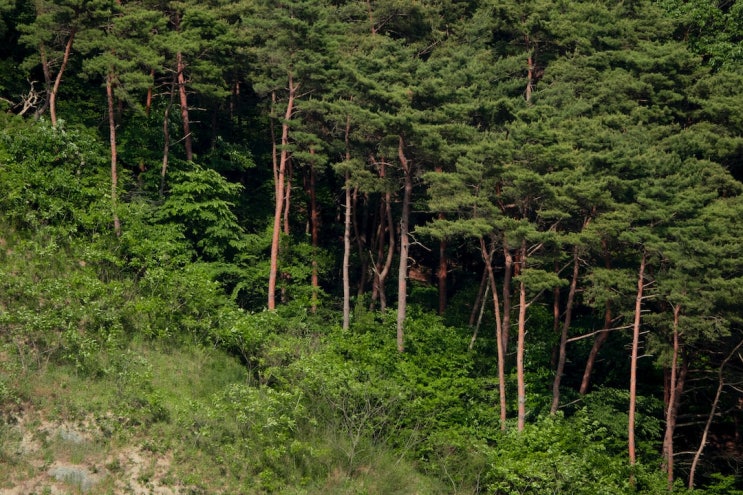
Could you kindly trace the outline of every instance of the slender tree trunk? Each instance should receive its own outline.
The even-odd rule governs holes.
[[[145,105],[145,109],[146,117],[150,116],[153,97],[153,86],[151,83],[148,87],[146,97]],[[150,74],[150,78],[154,81],[155,72],[154,69],[151,69]]]
[[[507,242],[504,237],[503,243],[504,259],[504,266],[503,287],[502,291],[503,295],[503,320],[502,325],[503,331],[502,333],[504,352],[508,353],[510,327],[511,309],[511,282],[514,268],[513,257]]]
[[[177,73],[177,79],[178,83],[182,122],[184,135],[184,142],[186,157],[186,161],[193,161],[192,140],[190,126],[186,86],[184,70],[185,70],[182,53],[179,50],[176,55]]]
[[[352,193],[350,181],[350,172],[347,170],[345,174],[345,206],[344,229],[344,248],[342,272],[344,297],[343,302],[343,330],[348,330],[350,327],[350,265],[351,243],[352,215]],[[350,143],[351,117],[347,115],[344,138],[345,150],[345,158],[346,162],[350,162],[351,158]],[[356,191],[354,188],[354,195]]]
[[[437,274],[438,282],[438,314],[443,315],[446,309],[447,301],[447,285],[448,263],[446,252],[447,242],[444,238],[439,241],[439,265]],[[439,218],[443,219],[444,215],[440,213]]]
[[[525,98],[527,102],[530,102],[532,95],[534,84],[534,68],[533,59],[530,54],[527,58],[527,83],[525,93]],[[528,37],[527,42],[528,44]]]
[[[601,348],[608,338],[609,334],[609,329],[611,328],[612,318],[611,302],[607,301],[605,306],[604,319],[604,323],[602,331],[597,335],[588,356],[579,391],[580,395],[585,395],[588,391],[590,384],[590,380],[597,356]]]
[[[380,204],[379,218],[377,232],[375,236],[375,244],[377,248],[377,256],[376,260],[371,260],[374,267],[373,282],[373,287],[370,308],[371,309],[378,297],[380,304],[380,311],[385,312],[387,305],[385,283],[391,269],[396,245],[395,242],[395,233],[391,207],[392,197],[390,192],[386,191]],[[378,163],[380,179],[384,179],[386,175],[386,166],[383,159]],[[386,256],[385,254],[385,232],[387,236],[386,249]],[[385,259],[383,263],[381,261],[383,255]]]
[[[474,322],[470,326],[474,326],[473,333],[468,348],[469,352],[473,350],[478,334],[481,324],[484,313],[485,304],[480,304],[479,311],[477,316],[476,325]],[[490,289],[490,285],[486,285],[483,297],[487,297]],[[496,336],[500,336],[498,332],[496,332]],[[496,323],[499,325],[499,322]]]
[[[384,286],[384,282],[386,277],[386,273],[382,273],[384,263],[382,259],[384,255],[385,243],[385,236],[387,232],[386,214],[386,210],[389,205],[387,201],[389,196],[386,194],[381,200],[379,206],[378,211],[375,215],[376,226],[372,239],[371,251],[376,251],[376,259],[370,255],[373,269],[372,280],[372,291],[369,309],[372,311],[379,298],[381,311],[385,311],[386,307],[386,300]],[[381,164],[379,171],[380,177],[384,177],[384,164]],[[390,222],[389,228],[390,230],[392,225]]]
[[[498,295],[495,278],[492,267],[492,254],[487,248],[484,239],[480,238],[480,244],[481,250],[485,264],[485,267],[493,299],[494,312],[494,316],[496,324],[496,344],[498,359],[498,386],[499,392],[500,424],[501,430],[506,430],[506,414],[507,410],[505,380],[505,350],[502,335],[503,330]]]
[[[319,214],[316,195],[316,175],[314,163],[311,161],[309,165],[309,185],[310,207],[311,233],[311,238],[313,257],[312,256],[311,277],[312,296],[311,305],[311,311],[314,315],[317,309],[319,289],[319,284],[318,261],[317,259],[319,247]],[[310,151],[314,157],[315,152],[313,147]]]
[[[412,180],[412,165],[405,156],[404,149],[404,141],[402,136],[399,136],[398,154],[404,174],[404,189],[400,227],[400,258],[398,274],[398,299],[397,322],[397,348],[399,352],[404,352],[404,323],[406,315],[407,294],[408,257],[409,253],[409,228],[410,206],[413,185]]]
[[[343,306],[343,330],[348,330],[350,327],[350,265],[351,235],[351,206],[352,204],[350,178],[350,173],[346,171],[345,178],[345,183],[346,187],[345,194],[345,210],[344,233],[343,277],[343,291],[344,295]]]
[[[601,348],[608,338],[610,329],[612,324],[612,310],[611,301],[607,300],[605,304],[604,319],[604,323],[602,331],[596,337],[588,356],[584,372],[582,379],[579,393],[584,396],[588,391],[590,384],[590,380],[597,356]],[[604,264],[607,269],[611,269],[611,259],[609,253],[607,242],[603,238],[602,244],[604,255]]]
[[[291,203],[291,197],[293,178],[293,167],[291,159],[289,159],[286,164],[285,171],[285,183],[284,202],[282,226],[283,232],[286,236],[290,236],[290,224],[289,219]]]
[[[559,407],[561,378],[563,374],[566,360],[566,350],[568,334],[571,322],[572,313],[577,286],[577,282],[579,274],[579,266],[578,245],[573,246],[573,269],[566,307],[564,320],[560,337],[559,353],[557,367],[553,385],[553,398],[550,413],[555,414]]]
[[[45,44],[41,43],[39,49],[42,72],[44,76],[44,83],[46,94],[49,96],[43,100],[43,104],[35,110],[34,115],[35,120],[39,118],[49,107],[49,101],[52,91],[52,85],[53,87],[51,72],[50,63],[46,54]]]
[[[357,251],[359,256],[360,264],[360,273],[357,291],[357,296],[360,301],[366,289],[369,267],[369,258],[365,250],[366,244],[366,235],[365,231],[359,228],[358,222],[359,202],[358,198],[359,192],[358,187],[354,187],[352,193],[352,215],[351,219],[353,232],[356,242]],[[364,206],[365,212],[368,206],[365,201]]]
[[[439,244],[439,263],[437,272],[438,286],[438,314],[443,315],[446,309],[447,301],[447,285],[448,263],[446,254],[447,240],[445,239],[440,239]],[[445,220],[445,215],[443,212],[439,212],[437,217],[441,220]],[[436,167],[436,173],[442,173],[443,171],[442,167]]]
[[[469,322],[469,326],[474,326],[477,316],[481,312],[481,308],[484,304],[483,298],[487,296],[484,295],[487,285],[488,281],[488,275],[487,268],[485,268],[482,273],[480,286],[470,315]]]
[[[160,186],[159,192],[161,196],[164,194],[165,182],[169,161],[170,138],[169,125],[169,119],[170,111],[173,105],[175,96],[175,87],[177,83],[177,77],[174,75],[170,90],[170,97],[169,102],[165,109],[163,119],[163,135],[164,139],[162,163],[161,171]]]
[[[561,291],[559,286],[555,286],[553,289],[553,334],[559,337],[560,333],[560,299]],[[550,364],[552,368],[557,368],[560,344],[559,339],[557,344],[552,346]],[[559,276],[559,268],[557,260],[554,264],[554,268],[555,274]]]
[[[120,221],[117,212],[117,204],[118,200],[117,195],[118,181],[117,158],[116,131],[114,112],[113,75],[109,72],[106,78],[106,89],[108,109],[108,114],[110,141],[111,161],[111,201],[115,236],[121,236],[121,231]]]
[[[50,118],[53,127],[57,127],[56,102],[57,97],[63,74],[68,63],[76,32],[75,29],[72,29],[66,43],[64,52],[62,62],[58,71],[49,97]]]
[[[638,275],[636,300],[634,313],[633,334],[631,353],[630,383],[629,398],[628,442],[629,463],[633,471],[636,464],[635,423],[637,392],[637,367],[641,321],[641,314],[644,284],[644,276],[647,254],[643,249]],[[632,472],[630,481],[634,485],[634,472]]]
[[[695,477],[696,469],[702,453],[707,443],[707,439],[712,422],[717,413],[717,409],[724,385],[724,377],[723,373],[724,369],[727,364],[743,345],[743,339],[731,351],[722,362],[718,370],[718,386],[716,392],[702,435],[699,446],[693,458],[689,474],[688,489],[693,490],[695,486]]]
[[[666,425],[663,444],[663,453],[665,468],[667,472],[667,480],[669,492],[673,488],[674,474],[674,447],[673,438],[675,430],[678,407],[683,387],[684,379],[678,376],[685,373],[678,373],[679,352],[680,348],[679,339],[679,321],[681,306],[677,305],[673,307],[673,346],[672,359],[670,369],[670,379],[668,385],[668,401],[666,411]]]
[[[275,195],[276,193],[274,219],[272,233],[272,239],[268,291],[268,310],[274,310],[276,306],[275,297],[278,268],[278,262],[282,217],[284,203],[285,179],[286,168],[289,157],[288,152],[289,126],[289,122],[291,118],[296,95],[299,85],[295,85],[293,79],[291,72],[288,76],[289,92],[287,106],[282,127],[281,145],[282,144],[278,161],[274,158]]]
[[[519,302],[518,329],[517,352],[517,389],[518,410],[517,427],[518,431],[523,431],[525,424],[525,404],[526,400],[525,389],[525,382],[524,359],[526,327],[525,329],[527,304],[526,299],[526,289],[524,281],[522,279],[519,283]],[[521,266],[520,272],[526,267],[526,241],[524,238],[521,245],[519,259]]]

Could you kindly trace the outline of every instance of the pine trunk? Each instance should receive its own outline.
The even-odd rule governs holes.
[[[398,153],[400,161],[404,174],[404,189],[400,227],[400,258],[398,274],[398,299],[397,322],[397,348],[399,352],[404,352],[404,323],[406,315],[407,295],[407,286],[409,243],[409,227],[410,205],[412,194],[412,167],[405,155],[404,150],[404,141],[401,135],[399,141]]]
[[[526,312],[527,308],[525,283],[522,279],[519,283],[519,304],[518,327],[517,354],[517,394],[518,408],[517,427],[518,431],[523,431],[525,424],[525,404],[526,400],[525,395],[525,379],[524,360],[526,325]],[[526,262],[526,240],[522,240],[519,258],[519,263],[521,263],[521,271],[525,268]]]
[[[284,203],[285,177],[287,163],[289,158],[288,154],[289,124],[293,111],[293,107],[295,98],[299,85],[295,85],[291,74],[288,75],[289,92],[287,106],[282,126],[281,145],[280,156],[278,160],[274,159],[275,195],[275,208],[273,225],[268,290],[268,310],[274,310],[276,306],[275,297],[278,268],[278,262],[282,217]]]
[[[502,335],[504,351],[507,355],[510,336],[511,298],[511,282],[514,268],[513,259],[510,249],[505,239],[503,240],[504,262],[503,286],[502,291],[503,296]]]
[[[501,320],[499,300],[495,278],[492,267],[492,254],[487,248],[484,239],[480,238],[480,245],[485,265],[486,272],[493,298],[494,314],[496,325],[496,344],[498,360],[498,384],[499,394],[500,424],[501,430],[506,430],[507,409],[505,380],[505,352],[502,335],[503,331]]]
[[[637,367],[641,321],[641,316],[644,282],[644,276],[647,254],[643,251],[639,268],[634,316],[632,346],[631,350],[629,404],[628,437],[628,450],[630,467],[634,468],[636,461],[635,428],[636,403],[637,399]],[[631,481],[634,485],[634,473],[631,473]]]
[[[316,195],[316,175],[314,165],[311,161],[309,168],[309,184],[311,233],[312,253],[313,253],[311,271],[311,285],[312,289],[311,312],[314,314],[317,310],[319,290],[319,284],[318,261],[317,259],[319,247],[319,214]],[[311,154],[314,155],[314,149],[311,149]]]
[[[565,366],[566,358],[566,352],[568,333],[570,327],[572,314],[577,286],[577,282],[579,274],[579,268],[578,245],[573,247],[573,271],[567,300],[566,304],[565,315],[560,336],[558,360],[553,386],[553,398],[550,413],[555,414],[559,408],[560,392],[560,385]]]
[[[57,126],[56,104],[56,100],[63,74],[68,63],[76,31],[73,29],[70,33],[69,37],[65,45],[65,48],[61,65],[57,74],[49,98],[50,118],[53,127]]]
[[[487,268],[485,268],[481,277],[481,281],[476,298],[471,311],[469,321],[469,325],[470,327],[474,325],[479,313],[481,313],[481,308],[484,304],[483,298],[485,297],[485,291],[487,286],[488,280],[488,273]],[[502,323],[498,322],[499,326]]]
[[[674,306],[673,311],[673,346],[672,359],[670,369],[670,378],[668,382],[668,398],[666,412],[666,425],[663,444],[663,455],[665,467],[667,474],[668,489],[672,491],[674,479],[674,447],[673,438],[675,431],[678,408],[680,401],[680,397],[684,386],[686,371],[686,365],[679,371],[679,356],[680,352],[679,333],[679,321],[681,306]]]
[[[439,265],[437,274],[438,282],[438,314],[443,315],[446,309],[447,301],[447,283],[448,263],[446,253],[447,242],[443,238],[439,243]],[[439,218],[444,218],[444,214],[440,214]]]
[[[161,197],[164,193],[166,175],[169,163],[170,140],[169,121],[170,111],[173,105],[175,94],[175,87],[177,83],[177,79],[174,75],[170,90],[170,99],[168,104],[165,109],[163,119],[163,136],[164,140],[163,149],[163,153],[161,171],[160,186],[159,190]]]
[[[186,161],[193,161],[192,140],[190,128],[188,105],[184,71],[185,69],[182,53],[178,51],[176,56],[177,72],[177,79],[178,83],[181,112],[182,123],[184,135],[184,142],[186,157]]]
[[[111,200],[114,230],[116,236],[121,236],[121,231],[120,221],[117,212],[117,204],[118,200],[117,196],[118,182],[117,155],[116,132],[114,111],[113,76],[110,72],[106,78],[106,87],[108,110],[108,117],[110,140],[111,162]]]
[[[351,197],[350,174],[346,171],[345,178],[345,183],[346,187],[345,194],[345,209],[344,232],[343,276],[343,292],[344,296],[343,305],[343,329],[347,331],[350,327],[350,261],[351,239],[351,208],[352,204]]]
[[[604,323],[602,331],[596,337],[588,356],[579,391],[580,395],[585,395],[588,391],[592,374],[596,359],[601,348],[608,338],[610,329],[612,324],[612,310],[611,301],[607,300],[605,304],[604,319]],[[611,269],[611,259],[609,254],[607,242],[604,238],[602,241],[604,264],[607,269]]]
[[[605,306],[604,323],[603,329],[599,332],[595,339],[586,362],[586,364],[579,391],[580,395],[585,395],[588,391],[593,368],[594,368],[596,359],[601,348],[608,338],[612,320],[611,302],[607,301]]]

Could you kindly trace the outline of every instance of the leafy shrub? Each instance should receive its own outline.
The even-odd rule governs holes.
[[[91,233],[106,230],[111,218],[109,214],[110,206],[105,149],[99,139],[91,132],[75,128],[66,129],[63,125],[54,128],[44,120],[36,124],[12,128],[0,134],[0,187],[4,192],[0,197],[0,208],[6,220],[14,227],[35,230],[50,228],[56,233],[64,236],[76,232]]]

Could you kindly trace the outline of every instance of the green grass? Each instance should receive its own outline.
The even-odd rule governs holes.
[[[7,488],[31,482],[39,494],[53,486],[76,493],[81,489],[73,483],[55,480],[47,474],[51,466],[60,464],[82,466],[99,478],[87,495],[130,493],[163,485],[186,493],[279,493],[308,495],[333,493],[353,495],[399,493],[435,494],[448,492],[384,446],[366,441],[356,454],[356,460],[349,465],[347,438],[320,418],[305,422],[286,417],[293,409],[301,417],[292,397],[250,385],[246,371],[239,361],[220,350],[199,346],[183,347],[134,342],[116,356],[102,356],[106,373],[90,377],[71,365],[57,365],[52,362],[37,368],[20,366],[17,353],[5,352],[0,366],[6,383],[0,449],[0,487]],[[8,380],[8,369],[14,369],[21,373]],[[232,392],[238,403],[229,403]]]

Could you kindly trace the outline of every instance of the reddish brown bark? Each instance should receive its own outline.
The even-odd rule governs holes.
[[[496,325],[496,344],[498,359],[498,378],[499,400],[501,431],[506,429],[507,410],[505,380],[505,350],[502,337],[503,329],[501,321],[500,307],[496,283],[492,267],[492,254],[486,247],[484,239],[480,238],[480,244],[481,250],[485,264],[485,267],[493,298],[494,314]]]
[[[438,285],[438,314],[443,315],[446,309],[447,303],[447,286],[448,264],[446,253],[447,241],[443,238],[439,243],[439,264],[437,273]],[[438,216],[443,219],[445,215],[441,214]]]
[[[49,106],[51,123],[53,127],[57,126],[56,102],[59,89],[64,72],[68,63],[75,36],[76,30],[73,28],[70,32],[69,36],[67,40],[63,54],[62,62],[55,78],[55,80],[49,95]],[[44,69],[47,74],[49,74],[48,61],[46,62],[47,68]],[[47,58],[44,55],[42,61]]]
[[[177,73],[177,80],[178,84],[182,123],[184,135],[184,144],[187,161],[193,161],[192,141],[189,118],[189,114],[187,96],[185,76],[185,66],[182,54],[179,50],[176,55]]]
[[[117,158],[116,131],[114,112],[113,76],[110,72],[106,78],[106,89],[108,109],[109,132],[111,157],[111,197],[114,231],[117,236],[121,236],[121,230],[120,221],[117,212],[117,193],[118,181]]]
[[[151,84],[148,88],[146,96],[145,109],[146,116],[149,117],[150,115],[153,97],[153,87]],[[154,80],[155,71],[151,68],[150,74],[150,78]]]
[[[282,217],[284,203],[285,177],[288,160],[289,122],[291,118],[296,95],[299,85],[294,83],[293,76],[289,72],[288,77],[289,92],[286,111],[282,125],[281,145],[280,158],[276,159],[276,153],[274,153],[275,201],[275,205],[270,262],[268,290],[268,310],[274,310],[276,306],[275,296],[278,268],[278,262]],[[274,141],[274,150],[276,149]]]
[[[317,308],[319,289],[319,280],[317,256],[319,244],[319,219],[320,217],[316,197],[316,175],[313,161],[310,161],[309,168],[309,186],[310,208],[310,230],[313,256],[311,270],[311,285],[312,289],[311,312],[315,313]],[[315,152],[314,148],[310,148],[310,152],[314,159]],[[345,215],[349,215],[348,211]],[[350,211],[350,205],[348,207]],[[348,221],[350,222],[350,216]]]
[[[519,283],[519,302],[518,325],[517,350],[517,397],[518,405],[517,427],[518,431],[523,431],[526,417],[525,406],[526,399],[525,394],[525,379],[524,360],[526,325],[526,313],[527,307],[525,282],[522,279]],[[525,268],[526,260],[526,240],[524,239],[521,244],[519,255],[519,271]]]
[[[510,336],[511,298],[511,283],[514,267],[513,257],[506,240],[503,240],[504,264],[503,286],[502,290],[503,298],[503,313],[502,332],[503,346],[506,354],[508,352],[508,348]]]
[[[560,305],[561,293],[559,285],[553,288],[553,332],[556,336],[560,336]],[[556,368],[557,366],[559,354],[559,339],[558,343],[552,346],[552,349],[550,363],[551,367]],[[554,267],[555,274],[559,276],[559,267],[557,262],[555,262]]]
[[[289,218],[291,203],[291,198],[293,178],[293,167],[291,159],[289,159],[286,164],[286,170],[285,187],[284,200],[285,202],[283,210],[283,222],[282,220],[283,232],[286,236],[290,235],[290,225]]]

